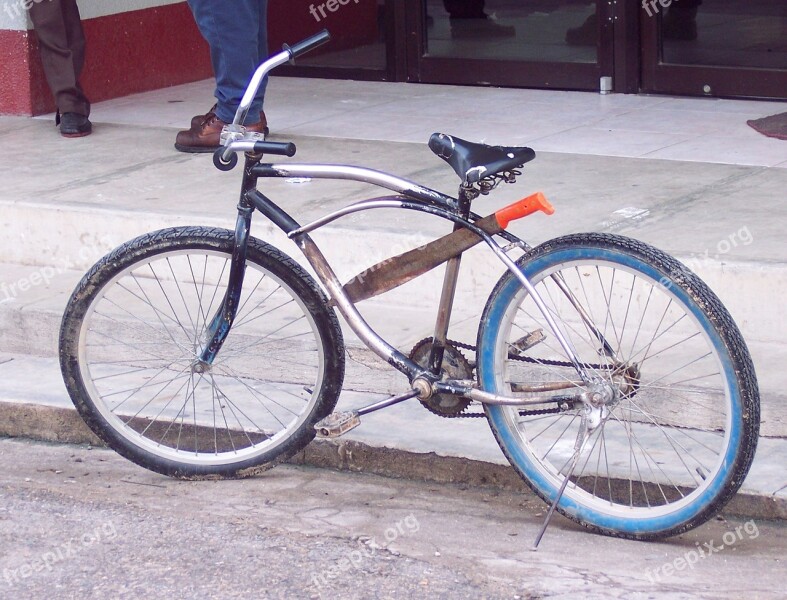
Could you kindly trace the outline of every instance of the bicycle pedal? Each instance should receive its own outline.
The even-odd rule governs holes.
[[[523,354],[528,350],[545,340],[546,336],[543,331],[543,329],[536,329],[511,344],[511,351],[521,356]]]
[[[324,418],[315,425],[318,437],[327,438],[334,438],[343,435],[361,424],[360,415],[355,411],[347,411],[343,412],[336,412],[331,414]]]

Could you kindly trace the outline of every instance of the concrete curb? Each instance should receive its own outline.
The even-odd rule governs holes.
[[[395,478],[404,478],[443,484],[447,483],[471,486],[481,486],[532,493],[509,466],[460,457],[441,456],[434,453],[419,453],[393,448],[375,446],[351,440],[327,440],[317,439],[289,462],[296,464],[343,471],[370,473]],[[32,404],[0,401],[0,436],[27,438],[43,441],[72,444],[104,445],[87,427],[74,409]],[[739,492],[722,512],[727,515],[742,518],[787,520],[787,498],[766,495],[744,490]]]

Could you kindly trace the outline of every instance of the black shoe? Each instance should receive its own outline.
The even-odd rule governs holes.
[[[83,137],[89,135],[92,131],[92,124],[87,116],[72,112],[62,113],[59,118],[60,132],[63,137],[73,138],[78,137]]]

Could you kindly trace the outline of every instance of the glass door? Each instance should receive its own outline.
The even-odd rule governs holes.
[[[613,67],[613,34],[616,2],[577,0],[407,0],[406,22],[407,26],[408,76],[411,81],[438,83],[469,84],[584,90],[598,90],[612,85]]]
[[[663,93],[739,97],[787,98],[787,2],[782,0],[674,0],[670,2],[648,0],[642,5],[643,59],[643,91]]]
[[[396,34],[401,27],[397,24],[403,21],[403,17],[396,17],[402,11],[395,6],[400,0],[270,0],[268,7],[268,45],[271,52],[281,48],[283,43],[292,43],[303,39],[325,28],[332,34],[330,42],[298,59],[294,65],[283,66],[276,72],[281,75],[370,80],[392,80],[397,78],[397,62],[396,49]]]

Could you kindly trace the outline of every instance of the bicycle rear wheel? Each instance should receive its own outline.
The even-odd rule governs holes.
[[[245,280],[234,325],[215,361],[206,371],[197,360],[209,337],[206,330],[222,302],[229,275],[235,235],[227,230],[202,228],[172,228],[143,236],[121,246],[94,266],[77,287],[67,306],[60,333],[61,369],[72,400],[86,423],[104,442],[131,461],[160,473],[181,478],[247,476],[293,456],[314,438],[314,424],[333,410],[341,389],[344,370],[343,339],[335,314],[327,308],[327,300],[306,271],[276,249],[253,238],[249,240]]]
[[[583,425],[582,406],[546,404],[527,411],[508,406],[487,406],[488,421],[506,457],[534,491],[548,503],[554,500],[585,433],[591,431],[556,510],[586,527],[607,534],[640,539],[671,536],[699,525],[718,512],[739,488],[753,460],[759,429],[759,396],[753,364],[737,326],[716,296],[688,269],[664,253],[634,240],[612,235],[580,234],[549,241],[525,255],[517,264],[537,290],[581,362],[594,377],[609,384],[618,391],[595,430]],[[505,273],[490,296],[479,328],[479,379],[484,390],[509,396],[523,385],[561,382],[582,387],[575,371],[532,298],[511,273]]]

